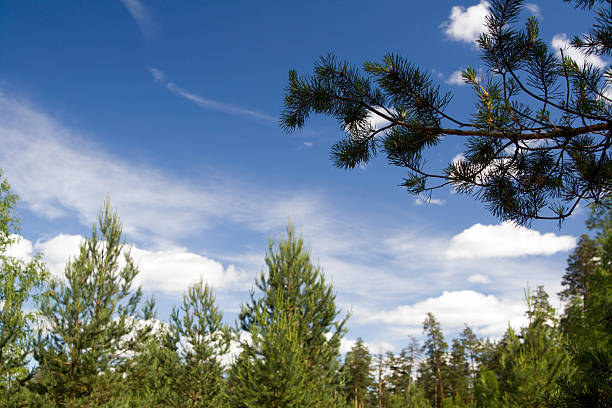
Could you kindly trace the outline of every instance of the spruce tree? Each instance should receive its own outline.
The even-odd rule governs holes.
[[[35,389],[59,406],[116,406],[121,404],[127,394],[124,379],[130,360],[151,328],[137,324],[140,316],[138,309],[142,295],[141,288],[133,290],[133,282],[139,271],[130,255],[129,249],[122,243],[122,228],[116,212],[112,211],[108,199],[99,215],[98,226],[94,225],[91,235],[81,244],[78,255],[67,263],[63,277],[51,279],[40,306],[40,311],[46,326],[39,336],[34,354],[39,366],[36,374]]]
[[[267,268],[256,280],[256,286],[260,292],[258,296],[252,291],[250,302],[243,306],[239,316],[239,328],[251,335],[251,343],[242,341],[243,351],[235,363],[240,367],[232,370],[236,379],[232,380],[241,393],[249,394],[252,387],[268,387],[261,393],[279,397],[282,393],[276,385],[284,387],[294,383],[291,393],[283,397],[286,404],[306,402],[307,406],[332,407],[338,403],[338,380],[337,357],[346,319],[338,320],[339,312],[335,305],[335,296],[331,286],[325,280],[320,268],[312,265],[309,252],[305,250],[303,239],[296,236],[293,227],[289,224],[286,238],[280,241],[277,250],[271,239],[265,261]],[[245,406],[261,406],[257,400],[245,395]],[[276,378],[277,385],[266,384],[262,378]],[[293,369],[281,368],[284,363]]]

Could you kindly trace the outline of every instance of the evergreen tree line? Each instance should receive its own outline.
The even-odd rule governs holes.
[[[277,243],[270,241],[264,268],[256,279],[248,301],[244,303],[233,327],[225,324],[211,287],[199,280],[187,289],[180,305],[174,307],[167,323],[157,319],[154,298],[146,299],[135,283],[139,270],[122,238],[122,226],[107,200],[94,227],[60,277],[51,276],[38,255],[29,261],[8,256],[19,231],[15,210],[17,200],[5,179],[0,182],[0,407],[328,407],[332,408],[462,407],[612,407],[612,376],[610,367],[612,344],[612,211],[604,205],[595,209],[587,224],[592,234],[582,236],[569,259],[560,296],[566,301],[563,311],[554,310],[543,287],[526,293],[528,323],[516,331],[509,326],[501,340],[480,339],[468,325],[449,345],[436,317],[430,313],[424,321],[422,342],[410,336],[401,352],[373,355],[360,338],[344,356],[339,352],[348,319],[336,306],[333,289],[320,268],[313,265],[303,241],[289,225],[286,235]]]

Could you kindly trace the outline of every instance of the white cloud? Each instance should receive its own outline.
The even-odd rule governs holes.
[[[149,68],[149,70],[155,81],[156,82],[163,82],[165,79],[165,73],[162,71],[156,68]]]
[[[21,259],[25,261],[31,260],[33,253],[33,247],[31,241],[25,239],[18,235],[11,234],[12,244],[7,247],[4,253],[5,256],[15,258]]]
[[[465,157],[463,153],[458,153],[453,157],[451,161],[453,164],[457,164],[460,162],[465,160]]]
[[[402,305],[390,310],[369,315],[369,320],[381,320],[385,323],[410,329],[421,328],[428,312],[432,313],[445,328],[456,329],[461,328],[466,323],[472,327],[479,333],[483,335],[502,334],[509,323],[516,328],[525,322],[524,316],[525,306],[522,301],[502,300],[493,295],[487,295],[471,290],[461,290],[459,291],[444,291],[439,297],[431,297],[411,305]]]
[[[491,281],[488,276],[481,274],[473,274],[468,277],[468,282],[486,284],[491,282]]]
[[[106,196],[110,193],[112,206],[118,209],[126,234],[134,238],[156,242],[161,245],[168,241],[200,234],[220,221],[239,223],[253,230],[267,233],[272,229],[282,228],[290,217],[297,224],[308,219],[316,218],[324,225],[321,199],[316,192],[287,192],[255,187],[233,179],[213,177],[194,185],[156,170],[111,156],[77,132],[26,104],[0,94],[0,161],[5,175],[25,206],[37,214],[53,220],[76,212],[80,222],[89,227],[97,218],[98,211]]]
[[[576,243],[576,238],[567,235],[559,236],[553,233],[543,233],[520,226],[516,226],[509,222],[504,222],[497,225],[486,225],[476,224],[471,227],[452,237],[447,253],[448,258],[452,259],[461,258],[469,259],[515,257],[527,255],[551,255],[555,253],[572,249]]]
[[[370,125],[373,129],[380,129],[390,124],[390,122],[381,116],[375,113],[371,112],[370,112],[367,119]],[[384,111],[380,110],[380,112],[386,115],[388,115],[388,113]]]
[[[376,341],[364,342],[365,346],[371,354],[385,353],[388,351],[395,351],[395,346],[388,342],[384,341],[378,341],[374,340]],[[339,352],[340,351],[341,354],[345,354],[351,351],[357,342],[357,340],[344,337],[341,340]]]
[[[307,147],[311,147],[313,146],[313,142],[307,141],[302,144],[305,144],[303,145]]]
[[[120,0],[135,20],[142,34],[146,40],[151,40],[159,31],[159,27],[148,10],[140,0]]]
[[[202,278],[204,282],[216,288],[224,288],[236,283],[245,283],[247,287],[251,285],[251,275],[238,271],[232,264],[226,268],[219,262],[201,255],[190,252],[183,248],[178,247],[168,250],[154,251],[132,248],[133,259],[139,264],[140,275],[139,279],[145,289],[160,290],[166,292],[175,292],[179,293],[185,291],[187,287]]]
[[[522,6],[526,9],[533,15],[537,17],[541,17],[542,16],[540,8],[537,4],[533,3],[527,3]]]
[[[135,281],[136,285],[142,285],[144,289],[172,293],[182,293],[192,284],[202,278],[204,282],[216,288],[224,288],[239,285],[247,287],[251,284],[251,277],[247,274],[237,270],[234,265],[224,266],[219,262],[201,255],[190,252],[184,248],[178,247],[167,250],[154,251],[131,247],[131,256],[137,264],[140,272]],[[85,238],[79,235],[61,234],[49,239],[37,241],[34,245],[28,240],[22,238],[16,246],[14,245],[8,253],[22,259],[30,259],[35,252],[43,253],[43,259],[52,275],[62,277],[68,260],[78,256],[80,246]]]
[[[466,85],[462,76],[462,70],[458,70],[449,75],[445,82],[448,84],[460,86]]]
[[[439,199],[420,196],[415,199],[415,203],[418,207],[419,206],[430,204],[442,206],[445,204],[445,200]]]
[[[466,8],[462,6],[453,6],[450,13],[449,20],[441,25],[447,37],[453,40],[464,42],[474,45],[479,36],[486,31],[485,22],[485,18],[489,13],[490,2],[482,0],[478,4]]]
[[[202,97],[185,89],[178,86],[172,82],[166,82],[166,77],[164,72],[156,68],[148,68],[156,83],[162,83],[168,90],[176,95],[188,100],[194,103],[204,109],[209,109],[231,114],[249,117],[271,122],[277,121],[277,119],[269,115],[247,108],[237,105],[219,102],[214,100]]]
[[[561,50],[563,50],[563,55],[572,59],[580,66],[582,66],[586,63],[590,64],[598,68],[604,68],[607,66],[607,62],[600,57],[596,55],[585,56],[580,50],[575,48],[570,45],[570,41],[565,33],[561,33],[554,36],[551,42],[552,48],[555,50],[557,57],[561,58]]]

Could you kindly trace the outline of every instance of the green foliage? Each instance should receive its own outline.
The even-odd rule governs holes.
[[[371,388],[374,384],[374,379],[370,373],[372,360],[370,353],[362,339],[358,338],[356,342],[351,349],[346,355],[343,367],[344,384],[347,401],[350,401],[352,406],[358,408],[362,406],[368,398],[368,394]]]
[[[267,272],[262,272],[255,282],[262,295],[258,299],[252,291],[250,303],[243,305],[239,318],[240,329],[250,334],[250,341],[242,341],[243,352],[237,360],[229,382],[236,387],[236,394],[243,402],[234,402],[236,406],[297,406],[302,403],[308,406],[331,407],[338,403],[338,376],[337,357],[346,319],[336,320],[339,315],[331,285],[327,284],[319,268],[312,265],[309,254],[304,248],[303,240],[298,238],[291,225],[287,229],[287,237],[279,242],[277,251],[271,239],[266,260]]]
[[[482,60],[488,69],[480,78],[472,67],[463,72],[463,81],[472,86],[476,100],[474,113],[467,119],[455,118],[446,113],[452,95],[442,93],[431,77],[404,58],[391,54],[386,55],[381,63],[365,61],[362,71],[330,54],[316,61],[312,76],[302,77],[290,70],[281,122],[286,130],[302,128],[312,113],[328,115],[337,120],[346,135],[331,148],[332,161],[338,168],[352,169],[368,162],[381,151],[391,165],[404,168],[407,172],[403,185],[414,195],[451,185],[459,192],[473,195],[485,203],[492,213],[502,219],[527,224],[534,219],[555,219],[561,221],[572,213],[580,201],[599,202],[609,195],[612,188],[612,161],[608,152],[612,139],[610,126],[612,103],[605,91],[612,80],[612,70],[603,71],[590,65],[581,66],[566,56],[558,57],[539,36],[538,20],[530,17],[522,28],[516,27],[524,0],[492,0],[486,23],[487,30],[478,40]],[[596,21],[590,34],[574,39],[573,44],[589,53],[605,56],[610,53],[612,10],[603,8],[597,12]],[[463,160],[452,163],[443,171],[427,166],[426,154],[448,136],[464,140]],[[592,8],[593,2],[577,1],[577,5]],[[382,126],[374,127],[372,119],[385,122]]]
[[[595,232],[594,240],[585,235],[568,260],[568,264],[577,266],[567,271],[577,278],[563,280],[567,291],[575,295],[566,307],[562,323],[568,336],[571,361],[576,370],[573,374],[560,376],[557,381],[558,388],[550,392],[546,399],[549,406],[554,407],[608,407],[612,406],[612,315],[612,213],[608,202],[594,208],[587,224],[590,230]],[[572,289],[578,286],[579,292]]]
[[[554,309],[549,305],[547,293],[540,286],[533,295],[527,292],[526,297],[528,309],[526,313],[529,320],[528,326],[521,328],[519,335],[511,327],[507,331],[500,345],[499,366],[497,373],[497,383],[490,378],[482,377],[480,390],[486,394],[477,396],[481,404],[485,402],[483,397],[499,394],[506,407],[543,407],[542,395],[555,388],[555,378],[560,375],[566,375],[571,372],[568,355],[563,346],[563,338]]]
[[[446,355],[448,348],[440,324],[432,314],[428,313],[423,325],[423,331],[426,337],[422,350],[424,354],[425,358],[419,368],[419,382],[423,387],[425,394],[434,408],[438,408],[442,407],[448,392],[448,383],[445,382],[444,374],[448,371]]]
[[[59,406],[117,406],[126,392],[123,379],[130,359],[150,330],[146,325],[139,325],[137,309],[141,299],[141,289],[133,290],[131,285],[139,271],[121,240],[123,230],[116,214],[112,212],[108,200],[99,216],[98,227],[94,226],[91,235],[81,244],[78,256],[67,264],[63,277],[50,279],[46,294],[41,298],[40,310],[45,326],[39,336],[34,354],[39,365],[33,386],[40,393],[45,395]]]
[[[11,193],[9,185],[0,172],[0,405],[7,406],[20,406],[27,403],[26,399],[22,398],[27,391],[23,386],[32,377],[31,368],[29,364],[33,347],[33,326],[37,318],[36,310],[29,310],[29,304],[37,299],[46,275],[46,271],[38,256],[29,262],[9,256],[7,252],[10,246],[17,243],[18,223],[15,213],[17,196]]]
[[[225,398],[224,391],[223,369],[220,361],[222,356],[229,351],[230,339],[229,331],[222,321],[222,313],[215,304],[215,298],[210,287],[200,281],[191,286],[185,295],[180,310],[175,308],[172,313],[170,327],[173,338],[174,353],[161,353],[162,363],[162,371],[167,383],[174,393],[173,406],[210,407],[219,407]]]

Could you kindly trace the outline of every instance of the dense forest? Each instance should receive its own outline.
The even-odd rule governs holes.
[[[1,184],[0,211],[0,307],[0,405],[10,407],[350,407],[609,407],[612,403],[612,378],[610,368],[612,339],[612,211],[609,206],[594,207],[587,224],[590,235],[583,234],[568,261],[562,285],[563,310],[554,310],[543,287],[525,293],[528,325],[518,328],[509,327],[501,339],[479,338],[467,324],[457,338],[446,338],[436,317],[430,313],[424,321],[422,342],[410,337],[401,352],[374,356],[360,338],[345,356],[338,351],[350,320],[335,306],[335,294],[321,269],[313,264],[302,240],[290,225],[280,243],[271,241],[264,267],[234,325],[226,324],[210,287],[202,281],[192,284],[166,323],[157,319],[154,298],[144,299],[142,291],[133,284],[139,270],[123,240],[120,220],[107,201],[77,256],[69,260],[62,277],[51,277],[40,257],[28,261],[9,257],[7,249],[18,236],[19,228],[15,214],[17,199],[6,180]]]

